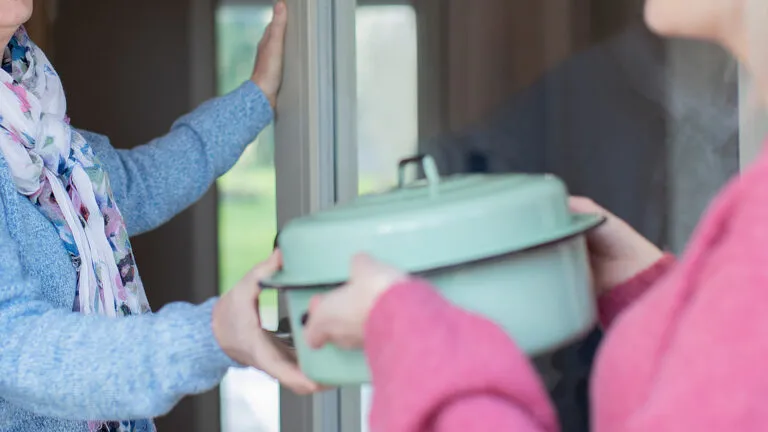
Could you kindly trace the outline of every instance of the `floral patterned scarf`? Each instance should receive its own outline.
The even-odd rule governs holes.
[[[114,317],[148,313],[150,309],[135,263],[124,221],[115,203],[107,174],[83,137],[70,126],[66,113],[66,100],[60,79],[45,55],[29,38],[24,29],[20,28],[3,52],[0,74],[0,151],[7,163],[18,191],[29,198],[54,225],[77,270],[77,285],[73,310],[85,314],[96,314]],[[133,431],[136,422],[89,422],[90,431]]]

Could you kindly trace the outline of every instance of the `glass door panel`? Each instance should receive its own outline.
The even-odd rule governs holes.
[[[418,71],[416,15],[413,7],[406,5],[378,5],[374,6],[358,6],[356,13],[357,116],[358,155],[358,192],[364,194],[396,186],[396,167],[399,160],[418,152]],[[372,392],[369,386],[364,386],[361,392],[362,422],[360,427],[367,432],[367,421]]]
[[[270,255],[276,231],[276,206],[273,126],[269,126],[245,152],[234,168],[218,181],[219,199],[219,238],[220,286],[222,294],[229,289],[256,263]],[[234,89],[250,77],[259,40],[272,15],[270,5],[226,5],[219,6],[216,15],[218,93],[224,94]],[[279,384],[263,373],[253,369],[231,369],[221,384],[222,432],[279,432]],[[260,298],[260,311],[264,327],[277,328],[277,299],[274,291],[265,291]]]

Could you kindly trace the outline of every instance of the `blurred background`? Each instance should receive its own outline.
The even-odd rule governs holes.
[[[739,167],[738,71],[734,62],[722,51],[705,43],[657,39],[642,25],[640,0],[358,0],[356,18],[357,114],[359,193],[393,187],[397,160],[420,151],[434,155],[442,172],[552,172],[564,178],[572,192],[590,196],[624,218],[660,246],[679,253],[711,197]],[[250,76],[258,41],[271,16],[271,0],[181,0],[114,2],[99,0],[36,0],[36,11],[28,30],[54,61],[67,89],[73,125],[109,135],[116,147],[131,148],[164,133],[178,117],[210,97],[229,92]],[[228,289],[255,263],[269,255],[276,232],[275,137],[270,126],[202,201],[160,229],[135,240],[137,258],[154,308],[175,300],[199,301]],[[255,370],[231,371],[220,390],[186,400],[158,423],[160,430],[278,432],[279,426],[278,384]],[[535,361],[558,407],[564,431],[588,431],[587,385],[594,352],[601,336],[598,330],[583,340]],[[261,301],[263,320],[269,328],[277,325],[276,296],[268,291]]]

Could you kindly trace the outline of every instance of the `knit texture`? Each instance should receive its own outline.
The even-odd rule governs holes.
[[[150,315],[113,319],[100,316],[84,316],[72,312],[77,275],[54,227],[27,198],[17,192],[4,159],[0,158],[0,354],[0,432],[86,431],[86,420],[153,418],[169,411],[183,396],[207,391],[219,383],[228,368],[237,365],[222,352],[211,332],[211,313],[215,298],[200,305],[173,303]],[[207,191],[215,179],[232,167],[247,146],[272,119],[272,111],[264,94],[250,80],[228,95],[208,102],[177,121],[167,135],[130,150],[115,150],[106,137],[88,132],[81,132],[106,167],[117,202],[125,219],[129,234],[134,235],[154,229],[192,204]],[[137,432],[151,427],[145,422],[137,425]],[[147,286],[147,290],[163,288]]]
[[[764,154],[742,177],[733,180],[712,204],[679,263],[669,255],[599,301],[600,317],[609,327],[599,354],[591,384],[592,430],[599,432],[700,431],[768,431],[768,411],[764,408],[768,385],[768,374],[760,373],[768,355],[768,267],[768,155]],[[392,288],[377,301],[366,325],[366,349],[375,387],[371,424],[373,432],[455,432],[513,430],[519,432],[553,432],[559,430],[551,402],[523,352],[491,322],[449,304],[424,282],[411,281]]]

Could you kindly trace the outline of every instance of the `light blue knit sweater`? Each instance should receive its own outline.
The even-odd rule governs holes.
[[[85,419],[138,419],[155,417],[166,413],[185,395],[203,392],[217,385],[229,367],[236,366],[220,349],[211,331],[211,314],[214,298],[201,305],[173,303],[150,315],[116,319],[97,316],[83,316],[72,312],[76,282],[75,270],[53,226],[27,198],[17,193],[5,161],[0,155],[0,432],[73,432],[86,430]],[[216,179],[235,163],[244,149],[273,118],[266,96],[250,81],[228,95],[209,102],[179,120],[166,136],[131,150],[115,150],[105,137],[90,133],[83,133],[108,170],[116,199],[132,236],[156,228],[196,201]],[[147,422],[137,425],[137,431],[147,429]],[[147,286],[147,290],[163,288]]]

